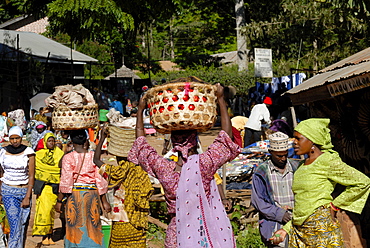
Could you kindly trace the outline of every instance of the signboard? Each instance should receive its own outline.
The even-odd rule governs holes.
[[[272,50],[270,49],[256,48],[254,48],[255,62],[255,77],[267,77],[272,78],[273,76],[272,63]]]

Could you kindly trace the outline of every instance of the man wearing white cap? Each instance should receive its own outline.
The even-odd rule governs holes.
[[[252,180],[252,204],[259,212],[259,228],[262,240],[268,247],[287,247],[288,242],[284,242],[277,245],[272,245],[269,241],[275,231],[281,228],[281,225],[283,225],[290,220],[292,215],[291,211],[294,205],[294,196],[292,191],[293,173],[298,168],[299,161],[288,159],[288,141],[289,137],[285,134],[281,132],[277,132],[268,136],[270,144],[269,153],[271,154],[270,159],[259,165],[254,174]]]

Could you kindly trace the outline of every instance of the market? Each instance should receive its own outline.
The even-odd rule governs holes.
[[[269,1],[139,0],[135,1],[99,0],[80,1],[70,0],[7,0],[0,3],[0,248],[64,247],[117,248],[176,248],[187,247],[230,248],[286,248],[323,247],[358,248],[370,247],[370,124],[370,63],[370,2],[365,0],[345,1],[313,1],[293,0]]]

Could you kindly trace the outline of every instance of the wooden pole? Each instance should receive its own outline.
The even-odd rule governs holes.
[[[297,120],[295,111],[294,107],[290,107],[292,117],[293,121],[293,130],[297,125]],[[303,161],[305,159],[304,155],[300,155],[300,157]]]

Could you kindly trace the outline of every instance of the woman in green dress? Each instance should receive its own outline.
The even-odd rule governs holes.
[[[367,176],[343,162],[336,151],[332,150],[333,146],[331,142],[329,124],[330,120],[322,118],[312,118],[301,122],[295,129],[294,136],[294,150],[297,155],[307,155],[307,157],[297,170],[295,174],[292,189],[295,195],[295,202],[292,220],[286,224],[283,228],[275,232],[272,238],[270,239],[272,243],[277,244],[283,241],[288,234],[289,236],[289,247],[344,247],[342,234],[339,222],[336,217],[337,211],[341,209],[360,214],[367,200],[370,190],[370,180]],[[332,196],[334,189],[337,184],[343,185],[346,189],[334,199]]]

